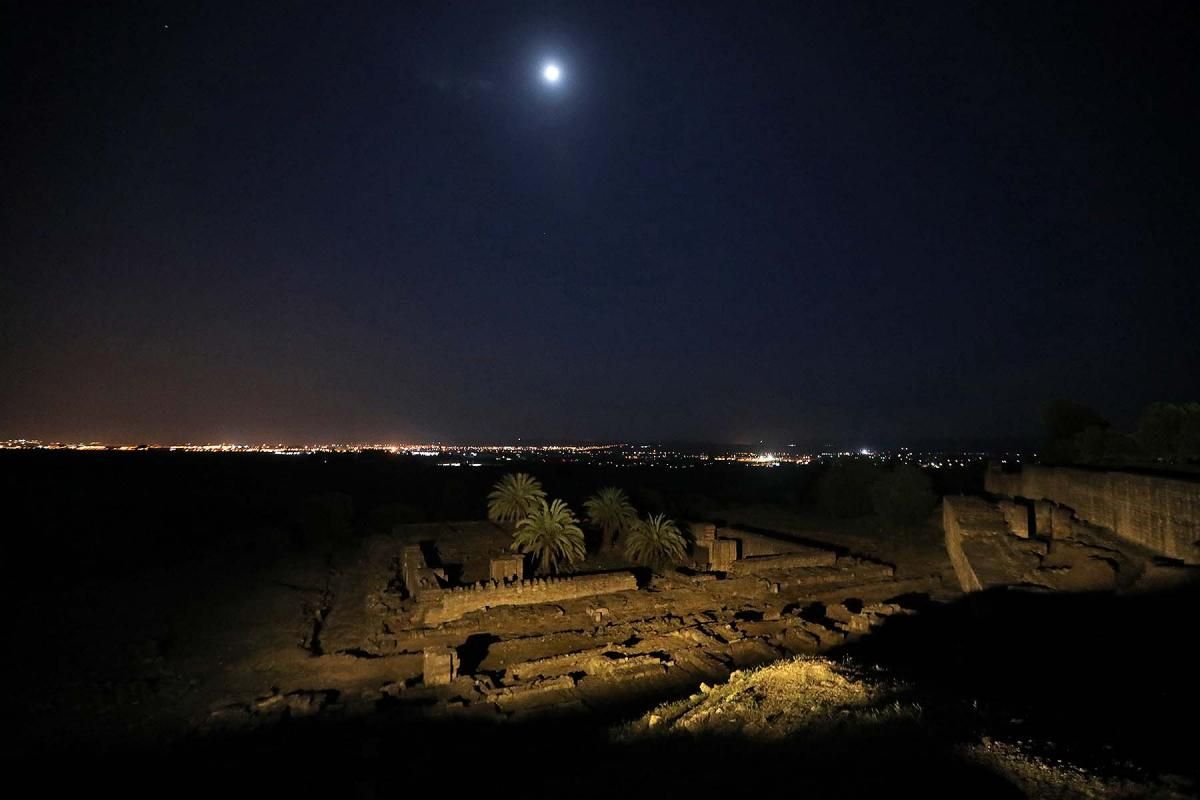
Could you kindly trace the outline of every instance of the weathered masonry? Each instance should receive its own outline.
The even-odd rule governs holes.
[[[531,578],[507,583],[492,581],[422,593],[419,600],[416,618],[425,625],[435,625],[460,618],[469,613],[492,607],[549,603],[623,591],[637,590],[637,581],[632,572],[614,572],[567,577]]]
[[[1037,535],[1053,537],[1053,530],[1042,530],[1045,521],[1053,522],[1053,505],[1071,510],[1078,519],[1113,532],[1118,536],[1188,564],[1200,564],[1200,481],[1155,476],[1128,472],[1041,466],[1026,466],[1017,473],[990,469],[986,475],[985,488],[990,494],[1033,501],[1033,517],[1038,528]]]

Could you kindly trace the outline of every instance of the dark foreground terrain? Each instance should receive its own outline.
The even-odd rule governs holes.
[[[1197,609],[1195,592],[1138,598],[979,596],[896,620],[833,658],[832,666],[848,664],[855,684],[873,687],[867,697],[820,697],[832,684],[751,692],[732,709],[693,728],[661,734],[653,703],[507,721],[423,714],[419,709],[382,707],[364,718],[287,719],[237,734],[196,733],[162,744],[72,740],[69,709],[60,709],[63,743],[18,744],[18,770],[37,764],[52,783],[123,787],[133,794],[150,793],[187,777],[177,791],[261,788],[306,793],[325,789],[363,797],[408,795],[423,787],[455,794],[610,796],[630,791],[642,796],[717,796],[764,791],[803,791],[811,796],[873,796],[881,792],[933,796],[1190,797],[1196,795],[1197,763],[1189,726],[1196,718],[1195,663],[1180,608]],[[764,732],[780,720],[779,705],[817,715],[816,723]]]
[[[187,708],[201,706],[243,680],[239,647],[284,654],[253,663],[266,676],[312,664],[301,630],[257,630],[263,597],[289,597],[278,575],[321,575],[332,553],[378,526],[434,518],[482,517],[482,495],[495,473],[473,475],[439,496],[436,471],[371,460],[328,462],[217,461],[157,462],[7,455],[16,524],[9,529],[4,561],[8,584],[9,721],[14,740],[4,751],[10,774],[33,777],[44,790],[156,795],[271,792],[357,796],[742,796],[764,792],[832,796],[1086,797],[1197,796],[1198,764],[1192,728],[1200,708],[1193,643],[1200,598],[1193,589],[1131,595],[998,591],[959,596],[948,578],[940,591],[897,599],[913,610],[817,657],[779,663],[671,694],[504,719],[382,699],[363,714],[333,692],[325,713],[310,717],[286,712],[234,730],[191,726]],[[703,501],[728,518],[810,532],[826,544],[896,564],[898,575],[952,575],[935,528],[889,531],[871,519],[835,524],[817,515],[806,496],[807,475],[760,471],[734,482],[625,473],[636,499],[682,517]],[[559,476],[570,499],[614,478],[550,466],[545,482]],[[386,658],[355,667],[387,671]]]

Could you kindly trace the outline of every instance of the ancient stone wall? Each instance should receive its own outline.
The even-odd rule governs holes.
[[[601,574],[556,578],[533,578],[505,583],[490,581],[423,594],[420,599],[418,617],[425,625],[434,625],[459,618],[468,613],[495,606],[522,605],[557,602],[607,593],[637,589],[636,577],[627,571]]]
[[[489,562],[489,579],[495,581],[510,581],[524,579],[524,556],[517,554],[504,556],[492,557]]]
[[[811,567],[827,567],[836,565],[837,555],[832,551],[820,550],[816,548],[807,548],[805,551],[772,555],[757,556],[741,559],[731,565],[732,571],[751,573],[784,569],[791,569]]]
[[[423,649],[423,681],[426,686],[449,685],[457,677],[458,663],[458,656],[454,647],[436,647]]]
[[[707,522],[691,522],[688,526],[692,534],[693,540],[697,543],[705,543],[713,541],[716,537],[716,524]]]
[[[1024,539],[1030,538],[1031,534],[1029,521],[1030,517],[1030,509],[1028,505],[1010,500],[1002,500],[998,505],[1012,534]]]
[[[416,595],[419,587],[419,571],[426,569],[426,563],[419,544],[411,544],[404,546],[401,557],[401,579],[406,592],[410,595]]]
[[[763,556],[777,555],[788,553],[806,552],[811,549],[803,545],[783,539],[752,532],[733,527],[719,528],[716,533],[718,537],[739,540],[738,557],[742,559]]]
[[[731,539],[711,539],[706,541],[697,543],[694,548],[694,563],[696,568],[707,571],[722,572],[728,571],[737,559],[738,541]]]
[[[985,488],[991,494],[1050,501],[1070,508],[1079,519],[1114,532],[1119,536],[1167,556],[1192,564],[1200,564],[1200,482],[1175,479],[1124,472],[1037,466],[1024,466],[1020,472],[1007,473],[989,469],[985,479]]]
[[[974,510],[973,504],[980,502],[977,498],[960,497],[948,495],[943,499],[943,522],[946,550],[961,588],[965,591],[979,591],[982,586],[963,550],[964,535],[961,517],[970,510]]]

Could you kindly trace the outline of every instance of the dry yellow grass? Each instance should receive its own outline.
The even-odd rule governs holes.
[[[936,722],[923,716],[921,706],[905,698],[908,688],[881,675],[818,657],[799,657],[752,670],[733,672],[728,682],[714,687],[701,684],[701,691],[682,700],[660,706],[613,732],[616,740],[630,743],[658,737],[737,737],[763,743],[785,741],[803,746],[794,753],[823,752],[838,756],[837,748],[820,750],[820,745],[841,741],[854,742],[856,747],[895,747],[913,736],[929,736]],[[963,763],[973,764],[995,774],[1024,796],[1079,800],[1126,800],[1133,797],[1151,797],[1175,800],[1191,797],[1191,783],[1149,778],[1141,780],[1096,774],[1065,761],[1047,759],[1021,747],[986,738],[964,741],[943,740]]]
[[[701,684],[701,691],[684,700],[659,706],[619,732],[619,736],[732,733],[763,739],[779,739],[813,731],[848,725],[872,725],[901,718],[911,719],[920,713],[920,707],[891,700],[897,689],[896,685],[866,681],[852,669],[821,658],[800,657],[753,670],[734,672],[727,683],[714,687]]]

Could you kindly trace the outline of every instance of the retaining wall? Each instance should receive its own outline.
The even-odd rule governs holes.
[[[1027,465],[1018,472],[1008,473],[989,469],[985,479],[985,489],[992,494],[1048,501],[1071,508],[1078,518],[1093,525],[1109,529],[1121,537],[1169,557],[1179,559],[1189,564],[1200,564],[1200,482],[1125,472]]]
[[[434,625],[459,618],[469,613],[494,606],[523,605],[557,602],[596,595],[637,589],[636,577],[628,571],[569,577],[532,578],[506,583],[489,581],[462,587],[441,590],[421,597],[419,617],[427,625]]]
[[[738,558],[743,559],[764,556],[770,556],[788,553],[796,553],[809,552],[813,549],[802,544],[784,539],[748,531],[735,527],[719,528],[716,533],[718,537],[738,540]]]
[[[959,584],[963,591],[979,591],[982,586],[963,549],[964,535],[962,517],[978,512],[982,501],[976,498],[947,495],[943,500],[943,523],[946,551],[956,574]]]

